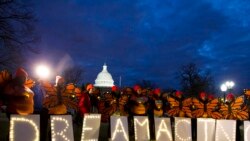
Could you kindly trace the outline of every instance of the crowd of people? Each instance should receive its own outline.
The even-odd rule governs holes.
[[[233,119],[244,120],[249,118],[248,112],[249,102],[249,95],[244,95],[236,97],[231,93],[227,94],[225,97],[217,98],[204,92],[201,92],[198,97],[185,97],[184,93],[180,91],[174,91],[166,93],[163,93],[160,88],[150,89],[145,89],[136,84],[134,87],[127,87],[119,90],[116,86],[112,87],[112,91],[101,94],[98,88],[94,88],[92,84],[88,84],[86,89],[82,95],[82,99],[90,99],[86,101],[88,106],[83,106],[82,102],[85,100],[80,100],[79,109],[83,108],[84,110],[79,110],[83,116],[84,111],[91,112],[97,112],[102,114],[102,121],[107,122],[110,116],[114,114],[129,116],[142,115],[151,117],[155,116],[162,117],[160,116],[171,117],[179,117],[202,118],[229,119]],[[88,111],[84,108],[89,107]]]
[[[117,86],[113,86],[110,91],[108,91],[101,93],[99,89],[94,87],[92,84],[88,84],[85,89],[84,87],[82,93],[82,94],[79,99],[79,111],[82,115],[85,113],[101,113],[102,115],[102,119],[103,123],[108,121],[110,116],[114,114],[119,115],[125,116],[132,115],[145,115],[152,114],[158,116],[162,116],[163,114],[163,107],[164,103],[162,100],[161,90],[159,88],[151,90],[147,89],[142,89],[139,85],[135,85],[133,88],[129,87],[124,88],[123,90],[119,90]]]
[[[46,94],[43,100],[43,105],[45,109],[48,109],[48,114],[68,114],[70,109],[73,109],[78,116],[83,117],[85,113],[100,113],[102,118],[102,122],[108,122],[111,115],[132,116],[138,115],[151,117],[156,116],[200,118],[201,117],[205,118],[226,119],[237,119],[241,120],[248,119],[249,95],[236,97],[231,93],[223,98],[215,98],[211,95],[206,94],[205,92],[201,92],[198,97],[187,97],[180,91],[174,91],[167,93],[163,93],[160,88],[151,89],[149,88],[143,88],[138,85],[131,87],[127,87],[120,89],[116,86],[114,86],[108,90],[103,91],[100,89],[95,87],[91,84],[84,85],[81,89],[72,84],[65,84],[63,77],[57,77],[56,84],[46,83],[41,83],[44,89]],[[34,85],[34,81],[29,80],[27,72],[20,67],[16,72],[13,78],[10,74],[5,71],[1,72],[0,82],[1,98],[1,104],[6,106],[6,110],[7,115],[14,114],[27,115],[33,113],[35,104],[33,98],[35,94],[30,88]]]
[[[62,77],[57,77],[55,84],[48,82],[41,82],[40,87],[46,91],[42,101],[43,107],[40,113],[41,119],[49,119],[49,115],[62,114],[72,114],[75,121],[81,124],[85,113],[97,113],[101,114],[101,121],[104,123],[108,123],[112,115],[128,116],[129,123],[132,123],[133,116],[148,116],[151,123],[153,123],[154,116],[161,117],[176,117],[203,118],[226,119],[245,120],[249,120],[250,98],[250,94],[248,90],[244,95],[236,97],[231,93],[228,94],[224,97],[216,98],[204,92],[201,92],[198,97],[186,97],[185,94],[180,91],[176,90],[166,93],[167,92],[162,92],[160,88],[143,88],[138,85],[132,87],[118,88],[116,85],[109,89],[102,90],[93,86],[93,84],[88,84],[80,88],[71,83],[66,85]],[[11,114],[27,115],[34,113],[34,105],[38,104],[34,102],[34,97],[36,94],[31,89],[35,84],[28,76],[27,72],[23,69],[19,68],[13,77],[8,71],[1,71],[0,76],[0,106],[5,107],[4,110],[9,118]],[[41,129],[46,133],[48,120],[42,120]],[[150,130],[153,130],[153,124],[150,125]],[[40,137],[45,138],[45,134]],[[73,110],[75,112],[69,112]]]
[[[82,87],[80,93],[75,96],[76,100],[71,100],[78,107],[74,109],[82,116],[86,113],[102,113],[102,121],[108,121],[110,115],[114,114],[125,115],[146,115],[149,113],[153,113],[159,116],[163,115],[163,103],[161,99],[162,96],[159,88],[152,90],[147,89],[143,89],[138,85],[134,86],[133,88],[127,87],[122,90],[118,89],[118,87],[114,86],[109,90],[101,93],[100,89],[96,88],[91,84]],[[1,100],[1,106],[6,106],[5,112],[9,114],[15,114],[26,115],[34,113],[34,105],[37,103],[34,103],[34,93],[31,89],[32,86],[34,86],[34,81],[28,81],[28,74],[23,68],[19,68],[16,72],[13,78],[11,74],[6,71],[2,71],[0,80]],[[45,87],[47,95],[44,101],[44,106],[48,109],[51,114],[66,114],[69,107],[64,103],[63,96],[63,90],[65,91],[66,84],[64,84],[64,80],[60,77],[56,82],[55,85],[46,83],[40,86]],[[46,102],[46,98],[51,100]],[[57,106],[59,105],[65,105],[63,106]],[[75,94],[71,93],[69,93],[73,95]]]

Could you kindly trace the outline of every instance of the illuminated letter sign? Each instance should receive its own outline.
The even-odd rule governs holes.
[[[217,120],[216,123],[216,141],[235,141],[236,133],[236,121],[234,120]]]
[[[127,117],[125,116],[111,116],[111,140],[114,141],[129,141],[128,130],[128,124]]]
[[[52,141],[73,141],[74,139],[73,134],[72,119],[71,115],[52,115],[50,121],[51,119],[51,135]]]
[[[174,140],[172,138],[171,125],[170,118],[162,118],[154,117],[155,125],[155,133],[156,141],[170,141]]]
[[[191,120],[192,119],[188,118],[175,117],[175,141],[190,141],[192,140],[191,135]]]
[[[150,140],[149,124],[148,117],[146,116],[134,116],[134,128],[135,136],[135,140]]]
[[[11,115],[10,124],[10,129],[9,140],[12,141],[39,141],[40,133],[40,119],[39,115],[29,115],[25,116],[17,115]]]
[[[209,118],[197,118],[197,140],[200,141],[214,141],[215,135],[215,119]]]
[[[250,141],[250,133],[249,135],[250,127],[250,121],[244,121],[244,141]]]
[[[83,123],[82,132],[81,141],[98,141],[99,135],[100,124],[101,118],[101,114],[84,114],[84,118]]]

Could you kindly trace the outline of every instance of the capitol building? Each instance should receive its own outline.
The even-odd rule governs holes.
[[[111,91],[111,89],[114,85],[114,81],[111,75],[108,71],[107,69],[107,65],[105,64],[104,63],[102,71],[98,74],[94,85],[95,87],[100,89],[101,93],[109,91]]]

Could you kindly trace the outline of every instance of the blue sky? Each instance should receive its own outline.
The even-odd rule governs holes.
[[[122,78],[122,84],[132,86],[136,81],[145,79],[155,82],[158,86],[166,88],[172,87],[177,88],[179,87],[176,75],[181,66],[191,62],[196,64],[202,69],[211,69],[213,75],[218,86],[226,80],[231,80],[235,81],[237,89],[250,88],[250,59],[248,54],[250,53],[250,14],[250,1],[246,0],[219,0],[144,0],[53,0],[32,1],[24,0],[33,5],[38,20],[37,25],[37,31],[41,37],[41,42],[35,45],[43,50],[40,55],[36,55],[29,61],[33,64],[40,62],[47,62],[56,69],[58,73],[69,64],[81,65],[84,69],[85,82],[93,82],[97,75],[101,70],[105,61],[108,66],[108,69],[117,84],[120,75]]]

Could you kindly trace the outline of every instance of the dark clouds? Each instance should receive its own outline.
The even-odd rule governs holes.
[[[161,0],[156,1],[152,0],[134,0],[106,1],[100,0],[96,1],[92,0],[57,0],[53,1],[43,0],[34,3],[34,9],[38,18],[38,32],[42,35],[42,40],[39,46],[45,52],[37,57],[49,60],[56,66],[65,55],[69,55],[75,64],[81,64],[85,69],[85,77],[87,82],[93,82],[105,61],[109,69],[118,85],[118,77],[122,76],[124,85],[132,85],[136,80],[148,79],[153,81],[162,87],[173,87],[178,88],[178,82],[175,77],[181,65],[193,62],[198,64],[201,68],[207,68],[211,69],[218,85],[228,79],[236,81],[237,88],[247,88],[250,84],[250,61],[249,57],[250,50],[249,46],[250,40],[249,24],[250,20],[250,2],[246,1],[239,1],[195,0],[186,1],[182,0],[169,1]]]

